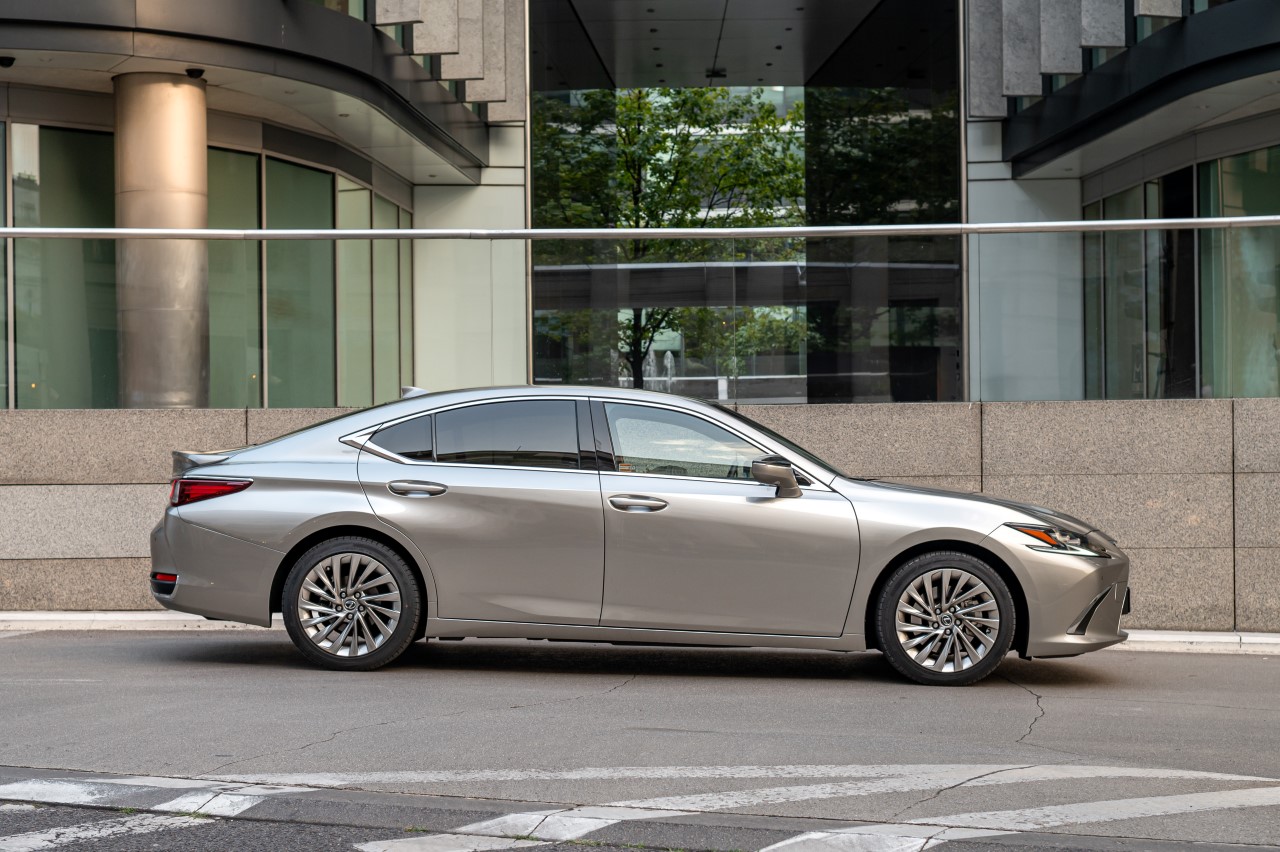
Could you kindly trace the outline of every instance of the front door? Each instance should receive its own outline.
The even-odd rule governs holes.
[[[675,409],[608,402],[603,404],[618,471],[600,474],[605,518],[605,589],[601,625],[720,632],[822,636],[840,636],[850,604],[858,560],[858,533],[854,509],[845,498],[819,485],[805,487],[802,498],[776,498],[772,487],[755,482],[750,475],[751,460],[770,453],[707,419]]]
[[[435,579],[438,617],[533,623],[598,624],[602,598],[603,522],[598,473],[580,468],[578,406],[586,402],[541,399],[495,402],[448,409],[387,427],[369,439],[374,446],[403,460],[394,461],[366,451],[359,456],[359,476],[376,516],[405,533],[423,551]]]

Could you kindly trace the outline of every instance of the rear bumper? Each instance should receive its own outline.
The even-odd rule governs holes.
[[[173,584],[152,584],[152,596],[160,605],[175,611],[269,627],[271,623],[270,591],[276,570],[284,556],[279,552],[188,523],[173,509],[168,509],[161,523],[151,533],[152,573],[174,574],[178,577]]]

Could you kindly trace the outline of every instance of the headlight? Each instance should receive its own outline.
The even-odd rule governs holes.
[[[1017,524],[1010,523],[1005,525],[1037,540],[1038,544],[1027,544],[1032,549],[1047,552],[1065,553],[1082,556],[1110,558],[1110,554],[1100,545],[1090,541],[1084,536],[1064,529],[1048,526]]]

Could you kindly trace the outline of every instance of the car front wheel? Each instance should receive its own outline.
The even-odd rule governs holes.
[[[999,574],[984,561],[966,553],[942,551],[919,555],[897,569],[886,582],[877,601],[875,624],[879,647],[895,670],[912,680],[926,685],[964,685],[976,682],[992,673],[1010,648],[1015,629],[1015,612],[1010,590]]]
[[[298,650],[313,662],[330,669],[367,671],[382,667],[399,657],[414,641],[422,615],[421,592],[415,575],[396,552],[378,541],[360,537],[341,537],[320,543],[302,555],[292,567],[284,585],[282,611],[287,631]]]

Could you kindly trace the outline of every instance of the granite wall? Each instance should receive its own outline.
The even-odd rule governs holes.
[[[851,473],[937,487],[980,492],[1049,505],[1093,521],[1112,534],[1133,557],[1134,611],[1126,623],[1135,627],[1198,630],[1280,631],[1280,544],[1269,536],[1280,494],[1280,400],[1221,400],[768,406],[742,406],[743,413],[790,436]],[[0,411],[0,610],[153,608],[146,589],[147,537],[165,503],[172,448],[213,449],[255,443],[333,415],[333,410]]]

